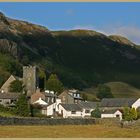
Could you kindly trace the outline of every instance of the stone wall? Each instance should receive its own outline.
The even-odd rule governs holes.
[[[95,124],[95,119],[89,118],[73,118],[75,119],[69,118],[65,119],[59,118],[61,119],[49,118],[21,118],[9,117],[11,118],[7,117],[0,117],[0,125],[90,125]]]
[[[121,124],[121,120],[120,122],[119,118],[96,118],[95,120],[95,124],[99,124],[107,126],[120,126]]]

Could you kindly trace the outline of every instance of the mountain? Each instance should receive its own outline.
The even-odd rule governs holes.
[[[24,21],[17,20],[6,17],[3,13],[0,13],[0,73],[0,85],[11,73],[18,75],[18,76],[22,74],[22,65],[33,64],[31,65],[36,65],[46,70],[47,76],[51,73],[56,73],[60,79],[66,87],[71,87],[81,89],[97,85],[98,83],[102,83],[114,81],[120,81],[128,83],[140,88],[140,53],[139,46],[133,43],[127,39],[123,37],[115,35],[111,36],[107,36],[98,32],[90,30],[81,30],[59,31],[51,31],[45,27],[37,25]]]

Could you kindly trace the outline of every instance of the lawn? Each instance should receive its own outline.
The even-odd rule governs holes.
[[[139,138],[140,136],[140,127],[138,128],[133,127],[129,128],[121,128],[118,126],[107,126],[99,124],[95,125],[67,125],[61,126],[63,125],[57,126],[0,126],[0,137],[3,138],[63,138],[98,138],[100,137],[105,138],[109,137],[111,138],[118,137],[122,138],[125,137],[129,137],[134,138],[132,137]]]

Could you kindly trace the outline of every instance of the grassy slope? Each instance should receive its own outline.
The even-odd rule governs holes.
[[[114,97],[119,98],[119,97],[123,98],[124,96],[124,98],[131,97],[140,97],[140,89],[134,87],[126,83],[122,82],[110,82],[105,84],[107,85],[111,88],[112,94],[113,92]],[[92,99],[96,98],[96,88],[92,87],[93,88],[84,89],[86,90],[82,91],[82,93],[86,93],[88,95],[88,99]]]
[[[111,89],[113,93],[114,97],[140,97],[140,89],[138,89],[128,84],[121,82],[110,82],[106,84],[111,88]]]

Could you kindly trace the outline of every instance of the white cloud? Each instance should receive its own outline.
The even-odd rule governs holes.
[[[111,33],[114,34],[112,33],[116,34],[121,35],[126,37],[132,41],[137,44],[140,44],[140,28],[135,26],[122,26],[117,28],[114,30],[115,31]]]

